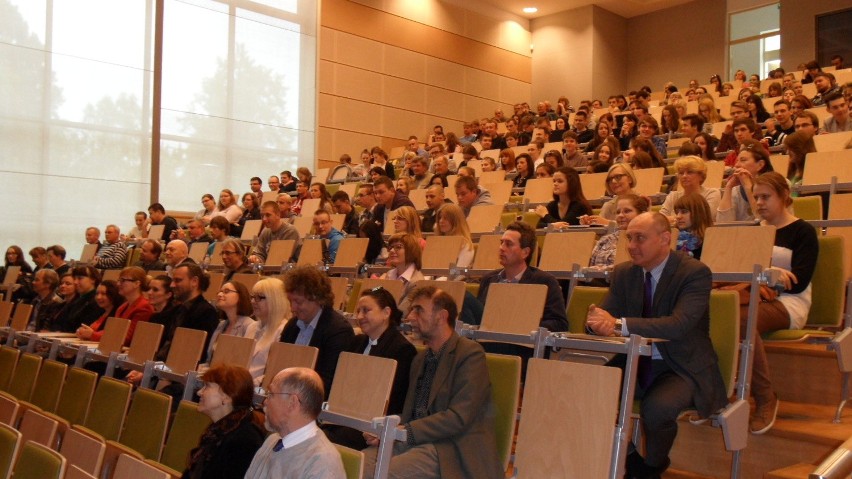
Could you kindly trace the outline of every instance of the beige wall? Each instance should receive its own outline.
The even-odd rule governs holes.
[[[387,149],[404,143],[409,135],[416,134],[422,139],[436,123],[460,134],[462,122],[493,114],[495,107],[511,110],[512,103],[529,97],[531,77],[529,52],[525,55],[517,52],[522,44],[529,45],[529,33],[523,30],[510,40],[504,23],[497,20],[484,20],[468,12],[458,16],[444,14],[446,7],[435,0],[417,1],[417,10],[408,10],[417,21],[400,16],[401,2],[396,0],[374,1],[322,0],[319,75],[318,136],[317,151],[319,159],[334,159],[347,152],[355,158],[363,148],[379,145]],[[433,5],[432,16],[423,14],[425,4]],[[484,42],[488,37],[505,49]]]
[[[594,7],[593,14],[593,81],[590,99],[600,99],[606,106],[606,100],[608,96],[628,91],[627,74],[628,70],[627,61],[629,38],[627,32],[628,20],[600,7]]]
[[[582,98],[590,95],[592,90],[593,68],[593,6],[584,7],[534,19],[531,24],[534,51],[532,61],[532,75],[533,79],[531,105],[534,110],[536,101],[549,100],[555,105],[557,98],[565,94],[575,106]]]
[[[798,64],[816,59],[816,39],[815,28],[817,15],[850,8],[852,4],[849,0],[821,0],[817,1],[781,0],[781,9],[780,24],[782,35],[781,42],[781,55],[782,65],[789,71],[794,69]],[[852,59],[845,59],[848,64]]]
[[[725,2],[714,0],[697,0],[690,3],[632,18],[628,21],[628,26],[627,89],[632,90],[648,84],[654,91],[661,91],[667,80],[679,85],[686,85],[690,79],[698,79],[699,83],[708,83],[712,74],[725,75],[723,70],[727,53],[726,23],[727,15]]]

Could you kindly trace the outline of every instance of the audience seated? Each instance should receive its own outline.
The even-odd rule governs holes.
[[[403,206],[395,211],[393,222],[394,234],[406,233],[414,237],[421,248],[425,248],[426,242],[421,233],[420,219],[414,207],[408,206]]]
[[[34,274],[32,286],[35,295],[30,302],[33,308],[26,329],[28,331],[40,331],[49,330],[51,321],[54,316],[62,306],[64,300],[57,293],[60,279],[56,272],[50,269],[42,269]]]
[[[714,215],[710,206],[704,196],[697,192],[690,192],[677,199],[674,203],[674,224],[679,230],[676,249],[685,252],[696,259],[700,259],[703,246],[704,236],[706,229],[712,226]]]
[[[279,372],[270,384],[264,406],[266,428],[271,432],[255,455],[245,475],[245,479],[263,479],[275,477],[346,479],[340,454],[317,426],[316,420],[321,410],[323,399],[329,394],[317,372],[304,368],[288,368]]]
[[[435,231],[435,225],[437,218],[437,210],[443,205],[451,202],[449,199],[445,198],[445,191],[443,186],[437,185],[430,185],[425,194],[427,208],[421,215],[420,227],[423,232],[431,232]]]
[[[393,268],[381,275],[379,279],[400,280],[405,284],[400,300],[399,307],[406,315],[409,302],[406,298],[418,281],[426,279],[421,271],[422,267],[422,249],[416,237],[407,233],[398,233],[391,236],[388,240],[386,265]]]
[[[207,356],[210,360],[214,356],[219,337],[224,335],[253,337],[246,334],[250,326],[256,322],[250,316],[254,314],[252,296],[246,286],[241,283],[228,281],[223,283],[216,296],[215,305],[221,319],[213,333],[207,351]],[[263,373],[262,367],[259,374]]]
[[[541,218],[539,226],[553,225],[554,227],[561,228],[571,225],[579,225],[581,216],[592,214],[592,210],[583,193],[578,172],[573,168],[566,166],[557,169],[553,176],[553,200],[546,205],[538,205],[535,209],[535,213]]]
[[[264,228],[258,237],[258,240],[248,259],[251,263],[261,263],[265,262],[268,256],[272,241],[277,240],[291,239],[300,242],[299,234],[294,227],[286,223],[281,218],[278,203],[270,201],[263,204],[261,211],[261,217]]]
[[[456,180],[455,188],[458,204],[465,213],[465,217],[469,216],[471,208],[482,205],[492,205],[490,192],[486,191],[477,184],[477,180],[472,177],[460,177]]]
[[[769,154],[760,142],[750,139],[744,139],[742,150],[738,154],[733,172],[726,181],[716,216],[716,222],[751,221],[755,219],[755,209],[754,199],[751,193],[754,178],[773,169],[772,165],[769,159]]]
[[[696,156],[684,156],[675,161],[674,166],[677,175],[679,188],[668,194],[660,210],[663,215],[668,217],[674,225],[675,211],[674,204],[680,198],[691,193],[699,193],[709,203],[711,217],[715,219],[721,197],[718,188],[708,188],[703,185],[707,174],[707,167],[704,160]]]
[[[336,214],[344,214],[343,228],[343,232],[349,235],[357,235],[359,226],[358,215],[351,203],[349,195],[344,191],[337,191],[332,196],[331,200]]]
[[[418,477],[456,477],[493,479],[504,475],[496,449],[490,381],[482,346],[457,334],[454,327],[458,312],[454,300],[446,293],[433,287],[417,288],[412,294],[412,307],[408,319],[413,329],[425,342],[427,349],[417,354],[411,365],[411,379],[401,417],[401,425],[407,432],[407,442],[394,442],[388,477],[403,477],[402,473],[413,474]],[[371,436],[367,441],[365,477],[373,478],[379,439]],[[439,370],[440,378],[433,372]]]
[[[281,335],[281,342],[300,345],[306,345],[318,348],[319,352],[315,368],[320,377],[324,390],[329,392],[340,352],[344,351],[354,335],[352,328],[343,316],[334,309],[331,285],[327,276],[310,265],[292,269],[284,278],[284,288],[294,317],[286,323]],[[269,390],[276,391],[272,385]]]
[[[633,193],[627,193],[617,197],[615,212],[615,222],[617,226],[617,230],[605,235],[601,236],[597,242],[591,254],[589,266],[603,268],[614,267],[618,241],[621,232],[626,230],[628,225],[631,220],[640,214],[648,211],[650,207],[650,203],[646,197],[639,196]]]
[[[398,308],[392,294],[384,288],[379,287],[361,292],[355,311],[355,318],[362,333],[355,336],[348,347],[347,351],[360,354],[393,359],[398,362],[387,407],[387,414],[400,414],[403,410],[405,395],[409,386],[409,373],[412,360],[416,354],[416,348],[398,329],[402,319],[402,313]],[[362,432],[350,428],[326,424],[322,429],[331,441],[360,451],[368,446]]]
[[[160,259],[163,249],[159,241],[151,239],[145,239],[140,246],[139,260],[133,265],[141,268],[147,272],[154,271],[162,271],[166,269],[166,266]]]
[[[198,411],[208,416],[213,421],[202,434],[198,446],[190,451],[187,468],[182,475],[187,478],[244,477],[255,454],[263,443],[265,434],[261,426],[259,415],[252,409],[253,391],[251,376],[245,368],[228,365],[220,365],[209,369],[200,377],[204,385],[199,391],[199,400]]]
[[[372,220],[374,221],[383,229],[388,221],[392,221],[391,212],[396,210],[403,206],[414,206],[410,199],[405,195],[395,190],[391,177],[384,176],[376,178],[373,182],[373,192],[376,202]]]
[[[323,256],[323,262],[326,264],[331,264],[335,262],[337,252],[341,241],[345,235],[337,229],[333,227],[332,223],[331,216],[325,209],[317,209],[313,216],[313,232],[324,241]]]
[[[252,289],[250,306],[253,310],[256,321],[249,323],[244,336],[256,340],[249,367],[255,386],[261,386],[265,375],[265,369],[271,345],[279,340],[290,313],[290,306],[284,292],[284,286],[280,279],[270,277],[259,280]]]
[[[463,241],[457,257],[454,263],[460,267],[468,267],[472,265],[475,251],[467,221],[461,208],[457,205],[450,203],[445,203],[438,210],[435,234],[439,236],[461,236]]]

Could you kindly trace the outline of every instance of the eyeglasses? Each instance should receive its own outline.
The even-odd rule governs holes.
[[[219,292],[221,294],[227,294],[234,293],[238,293],[236,290],[232,289],[220,289]]]
[[[680,176],[684,176],[689,175],[698,174],[698,172],[693,170],[681,170],[676,173]]]
[[[119,282],[125,283],[123,282],[134,282],[138,281],[138,280],[131,278],[121,278],[120,277]]]
[[[233,251],[224,251],[224,250],[220,252],[220,256],[224,256],[223,257],[227,256],[239,254],[237,252]]]
[[[386,289],[382,286],[378,286],[369,290],[369,292],[373,293],[377,293],[385,290]]]
[[[615,174],[606,178],[607,182],[617,182],[624,178],[628,176],[627,174]]]
[[[250,300],[254,302],[260,302],[266,300],[266,296],[264,295],[259,295],[253,294],[250,296]]]
[[[396,251],[400,251],[404,249],[404,245],[400,243],[396,243],[388,246],[388,250]]]

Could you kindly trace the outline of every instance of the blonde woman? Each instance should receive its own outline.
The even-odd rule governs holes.
[[[420,223],[420,218],[415,208],[408,206],[403,206],[396,210],[393,217],[394,233],[407,233],[411,235],[415,238],[422,249],[425,248],[426,242],[422,235]]]
[[[474,257],[474,249],[469,228],[462,210],[457,204],[448,203],[441,206],[438,211],[435,232],[439,236],[460,236],[464,239],[456,261],[456,265],[462,267],[467,267],[471,265]]]
[[[275,342],[279,340],[287,319],[290,315],[290,305],[285,295],[283,282],[276,278],[263,278],[252,287],[251,302],[256,321],[248,326],[244,337],[254,338],[256,342],[249,367],[255,385],[259,386],[263,380],[270,347]]]

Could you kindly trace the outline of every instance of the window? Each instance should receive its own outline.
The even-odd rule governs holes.
[[[762,80],[767,77],[770,72],[780,66],[780,26],[779,2],[761,7],[731,14],[729,18],[729,78],[733,80],[736,70],[744,70],[747,75],[758,74]]]
[[[146,209],[153,194],[169,210],[198,210],[203,193],[217,195],[222,188],[232,188],[236,194],[247,190],[250,176],[264,176],[314,163],[316,39],[317,3],[293,0],[164,0],[162,33],[155,29],[156,0],[90,0],[86,2],[60,2],[49,0],[0,0],[0,60],[7,74],[0,75],[0,89],[11,94],[0,95],[0,168],[4,181],[0,201],[13,208],[16,221],[4,222],[0,238],[3,248],[16,243],[26,251],[34,245],[62,244],[73,258],[82,250],[85,226],[94,225],[104,229],[108,221],[129,230],[135,211]],[[162,74],[161,131],[153,130],[154,78]],[[154,67],[154,38],[163,35],[162,72]],[[153,178],[152,142],[160,142],[159,175]]]

